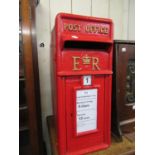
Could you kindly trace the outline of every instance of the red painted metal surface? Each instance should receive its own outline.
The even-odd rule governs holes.
[[[51,45],[54,50],[51,53],[53,71],[52,88],[53,95],[54,111],[57,135],[57,148],[60,155],[77,155],[84,154],[95,151],[101,149],[106,149],[110,144],[111,104],[112,62],[113,40],[113,25],[111,19],[105,19],[61,13],[57,15],[56,20],[55,27],[52,34],[52,40]],[[77,112],[77,103],[76,94],[78,90],[93,90],[97,91],[97,98],[95,104],[97,101],[97,115],[96,126],[95,130],[86,131],[78,133]],[[91,85],[83,85],[83,75],[91,75]]]

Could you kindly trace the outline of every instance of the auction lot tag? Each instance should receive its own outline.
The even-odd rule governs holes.
[[[91,85],[92,81],[92,79],[90,75],[86,75],[88,76],[83,76],[83,85]]]
[[[95,130],[97,127],[97,89],[85,89],[81,90],[77,90],[76,93],[76,119],[77,133],[86,132],[86,131]]]

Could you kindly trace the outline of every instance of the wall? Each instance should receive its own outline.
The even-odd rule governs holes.
[[[112,18],[114,23],[114,39],[134,40],[134,36],[135,12],[134,13],[135,5],[135,0],[40,0],[40,2],[36,9],[36,20],[37,38],[38,56],[39,66],[40,80],[42,111],[43,134],[47,145],[48,155],[50,154],[50,147],[46,123],[46,116],[52,114],[51,92],[50,71],[50,33],[53,28],[56,14],[60,12],[73,13],[83,15],[94,16],[99,17]],[[39,46],[42,43],[44,43],[44,47]]]

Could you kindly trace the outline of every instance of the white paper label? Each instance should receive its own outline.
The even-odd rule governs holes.
[[[97,89],[87,89],[83,90],[77,90],[76,93],[76,119],[77,133],[85,132],[86,131],[95,130],[97,127]]]

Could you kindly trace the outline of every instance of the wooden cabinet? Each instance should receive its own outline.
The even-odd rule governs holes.
[[[43,153],[43,140],[42,136],[41,113],[40,98],[39,81],[38,66],[37,49],[36,45],[35,24],[35,12],[36,2],[32,0],[20,0],[19,3],[19,149],[20,155],[42,155]]]
[[[122,134],[134,132],[135,118],[135,112],[134,108],[135,102],[135,43],[132,41],[115,41],[114,44],[113,66],[113,72],[114,70],[113,77],[113,84],[112,113],[112,131],[115,136],[120,140],[122,139]]]

